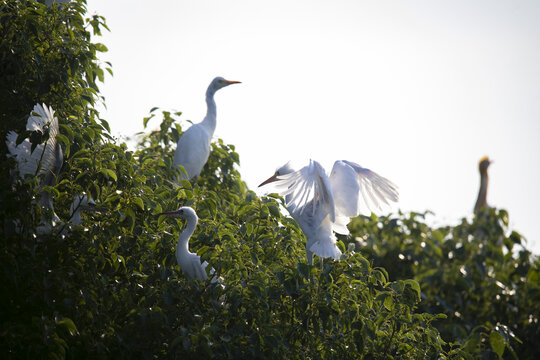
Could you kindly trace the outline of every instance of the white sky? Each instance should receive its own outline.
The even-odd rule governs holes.
[[[182,111],[181,124],[187,126],[186,120],[201,121],[206,111],[203,93],[215,75],[243,82],[217,92],[218,123],[215,135],[236,146],[240,155],[242,176],[252,190],[289,159],[305,163],[311,158],[330,168],[335,160],[344,159],[356,162],[390,179],[400,187],[400,209],[404,211],[434,210],[436,224],[454,223],[459,218],[471,215],[479,185],[477,163],[481,156],[488,155],[495,161],[490,168],[489,204],[509,211],[512,227],[528,238],[528,247],[540,254],[540,228],[535,204],[540,202],[540,8],[539,1],[464,0],[452,1],[278,0],[267,2],[248,0],[180,1],[88,0],[89,14],[104,15],[111,30],[98,40],[110,49],[99,58],[113,63],[114,77],[108,77],[101,87],[108,108],[101,115],[111,123],[113,135],[129,136],[143,130],[142,119],[152,107]],[[158,127],[159,120],[151,120],[149,128]]]

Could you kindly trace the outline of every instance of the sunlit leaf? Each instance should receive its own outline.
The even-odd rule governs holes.
[[[500,333],[496,331],[492,331],[490,334],[489,339],[491,346],[496,353],[501,359],[504,352],[505,344],[504,339]]]

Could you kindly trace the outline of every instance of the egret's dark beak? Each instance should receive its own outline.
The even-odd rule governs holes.
[[[279,180],[277,177],[279,176],[276,174],[275,174],[260,184],[258,187],[261,187],[269,183]]]

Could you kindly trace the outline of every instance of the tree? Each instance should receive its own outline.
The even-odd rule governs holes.
[[[415,278],[422,286],[422,300],[418,309],[432,314],[445,313],[448,319],[434,323],[446,341],[461,343],[468,349],[489,357],[504,355],[508,358],[535,358],[540,356],[540,348],[537,340],[540,335],[538,324],[540,313],[539,301],[540,297],[540,260],[524,247],[522,235],[515,231],[510,231],[508,213],[501,209],[488,209],[476,215],[472,221],[463,218],[459,225],[432,228],[422,221],[426,214],[411,213],[395,217],[368,218],[362,217],[356,218],[351,225],[353,235],[358,239],[356,243],[360,252],[373,261],[374,265],[386,267],[391,279]]]

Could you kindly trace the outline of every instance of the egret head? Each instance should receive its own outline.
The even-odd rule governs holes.
[[[260,187],[272,182],[279,180],[278,176],[285,175],[293,172],[295,170],[291,167],[290,162],[288,162],[282,166],[275,171],[274,175],[273,175],[258,186]]]
[[[187,206],[182,206],[184,207],[181,207],[177,210],[169,212],[164,212],[157,215],[165,215],[172,216],[176,218],[190,219],[190,218],[194,219],[198,219],[196,213],[192,208]]]
[[[487,173],[487,170],[491,162],[489,158],[490,157],[485,156],[481,158],[479,162],[479,170],[481,174]]]
[[[238,81],[235,81],[227,80],[222,77],[217,77],[215,78],[214,78],[210,85],[208,90],[210,90],[214,92],[220,89],[229,85],[233,84],[242,83]]]

